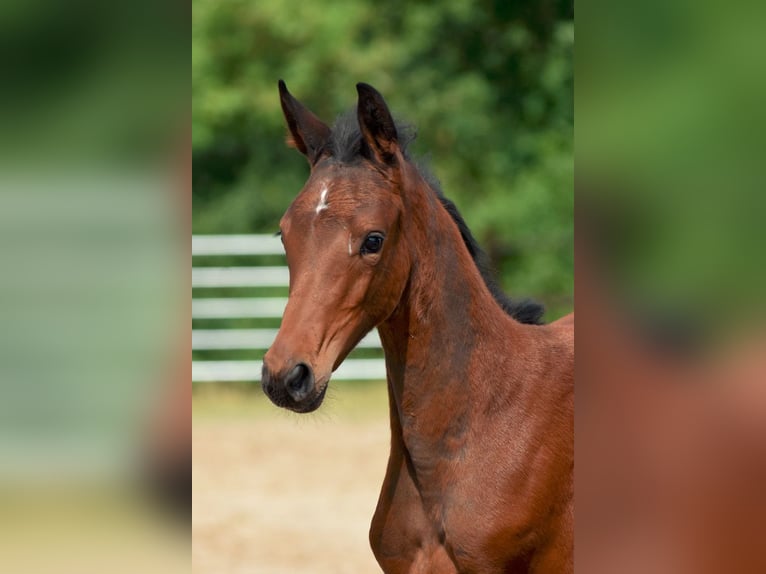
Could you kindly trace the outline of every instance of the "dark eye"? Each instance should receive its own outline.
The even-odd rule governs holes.
[[[378,232],[372,232],[365,238],[362,244],[360,252],[362,255],[369,254],[373,254],[377,253],[381,250],[383,243],[384,235]]]

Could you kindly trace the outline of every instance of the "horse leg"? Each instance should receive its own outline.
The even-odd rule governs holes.
[[[421,499],[402,449],[394,443],[389,460],[385,478],[370,530],[370,542],[374,555],[385,574],[457,574],[457,569],[439,538],[422,505]]]
[[[422,506],[420,496],[404,462],[391,456],[388,468],[376,511],[373,518],[370,531],[370,542],[374,555],[385,574],[457,574],[457,570],[446,550],[439,540]]]

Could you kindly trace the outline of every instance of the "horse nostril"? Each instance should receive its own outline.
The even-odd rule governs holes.
[[[299,402],[307,397],[313,385],[313,375],[310,368],[303,363],[299,363],[288,373],[285,379],[285,384],[288,394],[292,397],[294,401]]]

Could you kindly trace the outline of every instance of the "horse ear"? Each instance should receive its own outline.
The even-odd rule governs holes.
[[[357,112],[360,129],[367,146],[377,160],[384,163],[390,163],[394,160],[396,152],[399,148],[398,141],[398,136],[395,124],[387,105],[380,93],[371,86],[365,83],[358,83],[356,87],[358,92],[358,107]]]
[[[322,148],[330,137],[331,129],[290,94],[283,80],[279,80],[278,84],[282,109],[290,132],[287,144],[296,148],[308,158],[309,162],[313,165],[317,160]]]

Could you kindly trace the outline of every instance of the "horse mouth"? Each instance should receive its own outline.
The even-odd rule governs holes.
[[[320,391],[307,401],[285,405],[285,407],[297,413],[303,414],[312,412],[316,410],[321,406],[328,388],[328,382],[325,382]]]

